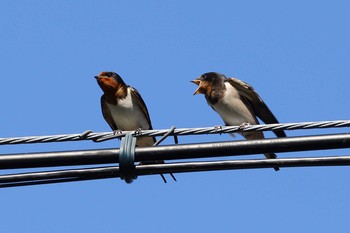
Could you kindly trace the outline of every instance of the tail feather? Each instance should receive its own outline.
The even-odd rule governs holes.
[[[242,132],[244,133],[239,133],[243,136],[248,140],[261,139],[265,138],[264,137],[263,133],[261,132]],[[276,159],[277,157],[278,156],[274,153],[266,153],[264,154],[267,159]],[[279,168],[279,167],[274,167],[275,171],[281,170]],[[282,131],[277,131],[280,132],[285,133]]]
[[[278,156],[274,153],[266,153],[264,154],[267,159],[276,159],[277,157]],[[278,167],[274,167],[275,172],[276,171],[279,171],[281,169]]]

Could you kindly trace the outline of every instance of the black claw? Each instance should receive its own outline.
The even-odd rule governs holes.
[[[141,128],[137,128],[139,129],[135,130],[134,134],[136,135],[134,136],[140,136],[142,133],[142,129]]]
[[[122,130],[113,130],[113,134],[115,135],[120,134],[122,134]]]

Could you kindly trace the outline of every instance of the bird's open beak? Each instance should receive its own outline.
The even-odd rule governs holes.
[[[201,86],[201,81],[196,79],[197,80],[192,80],[191,82],[197,85],[198,85],[198,87],[194,93],[193,95],[199,94],[203,93],[203,88]]]
[[[201,81],[196,79],[194,80],[191,81],[191,82],[197,85],[201,85],[200,84]]]

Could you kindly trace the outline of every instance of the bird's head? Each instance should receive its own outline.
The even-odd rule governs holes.
[[[202,74],[201,76],[196,79],[191,81],[197,85],[198,85],[198,88],[195,90],[194,95],[199,94],[210,95],[212,89],[218,86],[222,87],[226,78],[223,74],[218,73],[214,72],[210,72],[208,73]]]
[[[114,72],[102,72],[97,76],[95,76],[96,79],[98,84],[105,93],[111,92],[115,92],[116,91],[120,88],[126,85],[120,76]]]

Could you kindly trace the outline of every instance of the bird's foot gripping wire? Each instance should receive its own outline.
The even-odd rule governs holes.
[[[242,123],[240,126],[239,124],[239,129],[243,130],[247,127],[251,125],[250,123],[246,122]]]
[[[135,130],[134,135],[136,136],[140,136],[142,134],[142,130],[143,129],[139,128]]]
[[[216,132],[221,130],[224,128],[220,125],[215,125],[214,128],[215,133]],[[221,133],[220,134],[221,136]]]
[[[220,125],[215,125],[214,128],[215,131],[222,130],[223,127]]]
[[[122,130],[118,130],[120,129],[116,130],[113,130],[113,134],[115,135],[119,135],[122,134]]]

